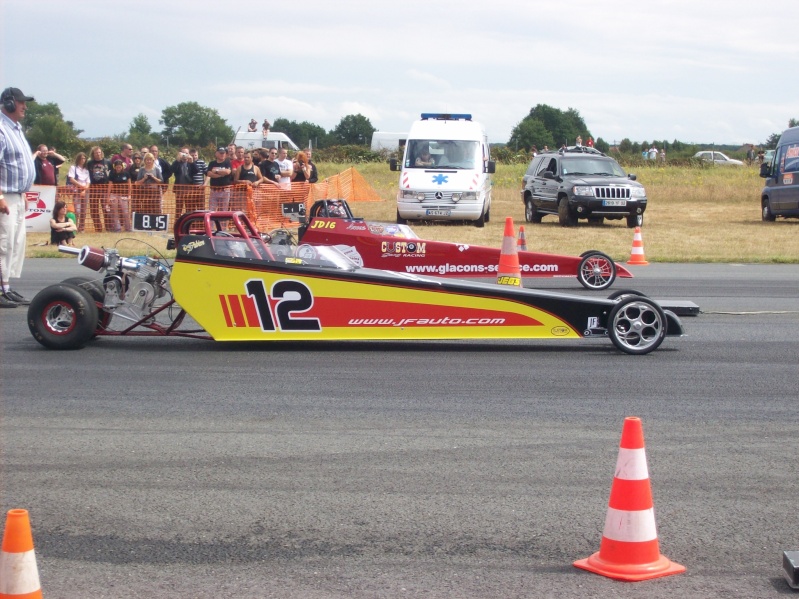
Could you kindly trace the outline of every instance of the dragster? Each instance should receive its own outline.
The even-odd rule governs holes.
[[[279,230],[288,243],[335,246],[360,266],[416,274],[463,278],[496,277],[501,249],[460,243],[421,240],[410,226],[403,224],[368,222],[354,216],[345,199],[322,199],[315,202],[309,210],[308,221],[299,227],[297,241],[289,230]],[[589,250],[577,257],[520,250],[518,254],[522,278],[575,277],[586,289],[603,290],[611,286],[617,277],[629,278],[633,276],[625,267],[615,262],[606,254],[596,250]]]
[[[609,338],[614,346],[627,354],[647,354],[660,346],[666,336],[683,336],[683,326],[677,315],[637,292],[617,292],[605,299],[466,280],[435,277],[359,267],[335,248],[302,244],[296,247],[270,242],[268,235],[262,235],[244,213],[200,211],[184,215],[175,222],[173,248],[177,250],[174,264],[151,256],[123,257],[115,250],[86,247],[76,250],[79,263],[101,274],[100,278],[73,278],[45,288],[34,297],[28,309],[28,324],[33,337],[45,347],[57,349],[81,348],[92,339],[109,336],[175,336],[246,342],[385,340],[399,341],[479,339],[552,339]]]

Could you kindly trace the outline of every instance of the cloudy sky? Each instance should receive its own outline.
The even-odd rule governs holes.
[[[421,112],[468,112],[485,125],[491,142],[506,142],[513,127],[538,103],[579,111],[593,135],[612,143],[626,137],[636,141],[672,139],[698,143],[759,143],[787,126],[788,118],[799,118],[799,81],[797,77],[799,2],[793,0],[759,3],[751,0],[697,1],[570,0],[566,2],[530,0],[463,1],[303,0],[296,2],[230,2],[222,0],[112,2],[96,0],[48,1],[0,0],[1,53],[0,85],[18,87],[41,102],[55,102],[87,137],[124,133],[137,113],[145,113],[156,131],[162,109],[190,100],[214,109],[235,129],[253,119],[309,121],[330,130],[346,115],[361,113],[380,131],[405,131]]]

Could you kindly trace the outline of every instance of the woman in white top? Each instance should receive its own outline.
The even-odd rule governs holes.
[[[67,185],[73,198],[73,202],[77,219],[77,229],[82,232],[84,229],[87,207],[87,193],[90,183],[90,175],[86,165],[87,160],[85,152],[79,152],[73,160],[73,164],[70,168],[67,175]]]

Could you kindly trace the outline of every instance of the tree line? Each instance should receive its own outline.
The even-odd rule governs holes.
[[[202,106],[196,102],[184,102],[164,109],[158,122],[164,128],[154,131],[147,116],[140,113],[133,118],[127,131],[97,140],[87,140],[80,137],[83,132],[66,119],[57,103],[31,103],[22,124],[31,147],[46,144],[69,156],[99,144],[108,155],[115,153],[123,141],[137,148],[154,145],[170,147],[191,146],[213,154],[213,147],[229,143],[237,133],[215,109]],[[572,107],[564,111],[545,104],[537,104],[513,129],[507,144],[495,144],[492,149],[498,162],[516,162],[526,160],[533,148],[541,150],[546,146],[553,150],[564,144],[573,145],[578,135],[587,140],[592,134],[578,111]],[[368,118],[360,114],[344,116],[336,127],[329,131],[314,123],[293,121],[280,117],[272,123],[271,130],[284,133],[302,147],[311,143],[316,150],[330,149],[330,158],[347,162],[384,160],[385,155],[368,151],[375,129]],[[634,156],[654,145],[676,157],[693,155],[699,146],[674,140],[658,140],[635,142],[625,138],[613,146],[601,137],[595,137],[594,146],[601,151]],[[767,149],[775,147],[781,132],[771,134],[759,147]],[[791,119],[788,126],[796,126],[799,121]]]

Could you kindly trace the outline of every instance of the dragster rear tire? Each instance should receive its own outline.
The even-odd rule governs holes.
[[[101,308],[105,300],[105,290],[101,281],[95,278],[83,276],[69,277],[61,282],[64,284],[71,284],[86,290],[98,305],[98,317],[97,330],[103,330],[107,328],[113,315]]]
[[[32,335],[42,345],[50,349],[78,349],[83,347],[94,335],[98,322],[98,310],[94,300],[88,291],[75,285],[62,283],[47,287],[38,293],[32,300],[28,310],[28,325]]]

